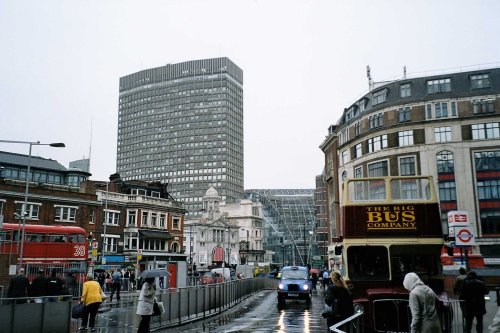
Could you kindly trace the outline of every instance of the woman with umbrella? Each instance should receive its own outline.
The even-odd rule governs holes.
[[[155,281],[155,277],[165,276],[169,277],[169,273],[165,270],[157,269],[150,270],[146,270],[139,275],[145,279],[140,292],[136,314],[141,315],[141,319],[137,333],[148,333],[149,331],[151,317],[153,314],[153,310],[155,298],[156,288]]]

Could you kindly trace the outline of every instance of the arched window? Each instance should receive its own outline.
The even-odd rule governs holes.
[[[437,154],[436,159],[437,169],[438,173],[450,173],[454,172],[454,165],[453,154],[449,151],[444,150],[446,151],[442,151]]]
[[[180,246],[178,242],[173,242],[171,245],[171,252],[175,253],[179,253],[180,251]]]

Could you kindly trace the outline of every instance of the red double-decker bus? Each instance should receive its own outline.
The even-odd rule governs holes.
[[[408,293],[401,284],[406,273],[415,272],[427,283],[432,286],[442,282],[441,250],[444,242],[438,200],[432,178],[423,176],[391,177],[347,179],[342,186],[341,217],[343,235],[342,266],[342,273],[352,284],[352,294],[355,302],[363,306],[365,313],[365,332],[407,332],[409,327],[408,304]]]
[[[85,230],[79,227],[52,225],[42,225],[26,224],[24,228],[25,239],[24,237],[23,263],[44,263],[48,264],[53,263],[84,262],[87,258],[87,247],[86,234]],[[3,255],[7,254],[19,254],[18,248],[22,232],[22,225],[5,223],[0,231],[0,251]]]

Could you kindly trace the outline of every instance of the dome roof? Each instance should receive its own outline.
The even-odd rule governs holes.
[[[207,191],[205,195],[205,197],[219,197],[219,195],[217,191],[214,187],[210,187]]]

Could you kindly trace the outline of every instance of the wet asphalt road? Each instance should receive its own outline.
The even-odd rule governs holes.
[[[176,327],[166,329],[156,330],[150,332],[187,332],[191,333],[204,332],[239,332],[243,333],[248,332],[258,333],[263,332],[285,332],[290,333],[301,332],[327,332],[326,319],[321,318],[321,311],[323,307],[323,290],[314,291],[312,302],[308,304],[304,301],[288,300],[284,306],[278,307],[276,291],[272,290],[260,292],[221,314],[202,320]],[[133,312],[133,302],[123,297],[121,301],[112,303],[109,311],[98,314],[96,325],[97,332],[106,333],[136,333],[140,318]],[[72,318],[72,332],[77,332],[78,322]],[[152,322],[156,322],[158,318],[152,318]]]

